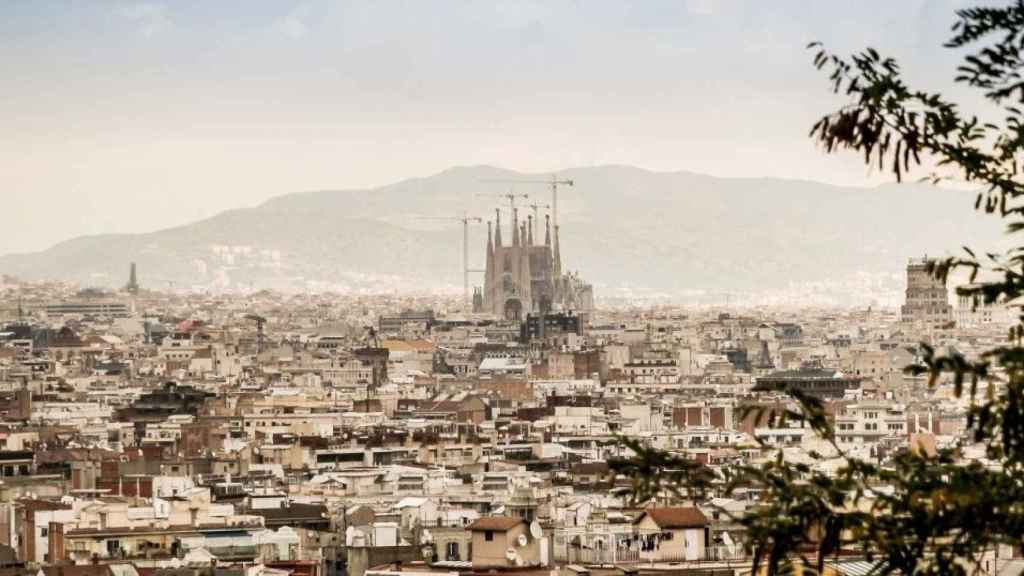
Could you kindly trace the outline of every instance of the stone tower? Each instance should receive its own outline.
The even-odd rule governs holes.
[[[137,294],[140,288],[138,283],[137,276],[136,262],[130,262],[130,271],[129,278],[128,282],[125,287],[125,291],[131,294]]]

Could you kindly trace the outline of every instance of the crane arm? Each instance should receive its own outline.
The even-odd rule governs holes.
[[[497,179],[490,179],[488,180],[483,180],[480,182],[491,183],[525,184],[538,184],[549,185],[556,184],[561,185],[574,186],[574,180],[568,179],[558,180],[554,179],[548,180],[529,180]]]

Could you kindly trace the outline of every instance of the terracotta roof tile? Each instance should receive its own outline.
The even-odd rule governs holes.
[[[646,510],[637,519],[634,523],[639,523],[645,515],[650,517],[661,529],[686,528],[692,528],[703,527],[709,525],[708,519],[699,509],[691,507],[673,507],[669,508],[651,508]]]
[[[489,517],[482,517],[473,522],[468,528],[472,531],[507,531],[524,522],[521,518],[494,516]]]

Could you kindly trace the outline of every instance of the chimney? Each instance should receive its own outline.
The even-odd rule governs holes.
[[[35,545],[36,541],[35,534],[35,510],[25,507],[20,510],[23,515],[23,528],[20,535],[21,553],[21,560],[27,562],[35,562]]]
[[[49,526],[48,549],[48,555],[49,563],[54,564],[65,560],[65,547],[63,523],[54,522],[50,521]]]

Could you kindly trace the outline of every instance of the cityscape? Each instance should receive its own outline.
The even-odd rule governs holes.
[[[1009,103],[1024,99],[1024,0],[973,9],[967,2],[778,5],[778,12],[752,0],[627,3],[437,2],[156,3],[125,1],[0,6],[17,58],[0,57],[0,68],[19,80],[7,113],[14,145],[77,159],[45,163],[0,146],[13,161],[0,248],[0,576],[1013,576],[1024,574],[1024,256],[1012,243],[1021,230],[1022,112]],[[938,93],[913,91],[897,63],[861,42],[862,34],[960,92],[932,67],[962,60],[954,82],[1000,107],[1006,122],[984,122]],[[632,97],[635,88],[645,101],[598,114],[603,132],[556,101],[580,90],[579,109]],[[522,131],[506,130],[508,144],[490,148],[481,137],[505,121],[477,118],[492,106],[523,119]],[[53,119],[32,106],[54,98],[61,73],[82,97]],[[715,98],[763,124],[703,123]],[[651,63],[689,65],[685,95]],[[580,139],[539,138],[538,117]],[[324,113],[322,95],[368,115]],[[626,87],[587,88],[606,68]],[[553,102],[551,116],[528,111],[537,93]],[[917,37],[909,53],[887,10]],[[561,86],[546,66],[576,62]],[[771,136],[776,110],[796,135]],[[738,70],[753,90],[737,96],[731,77]],[[824,35],[822,43],[787,36],[795,29]],[[479,95],[462,89],[463,73],[480,81]],[[979,50],[950,61],[943,47]],[[716,56],[724,37],[743,48]],[[565,152],[566,142],[590,150],[585,157]],[[58,56],[51,71],[34,50]],[[826,88],[812,95],[804,71]],[[453,87],[423,81],[433,70]],[[714,159],[734,154],[736,171]],[[277,81],[294,81],[295,101]],[[320,164],[313,149],[338,155]],[[477,67],[486,56],[506,65]],[[461,129],[482,139],[465,145]]]

